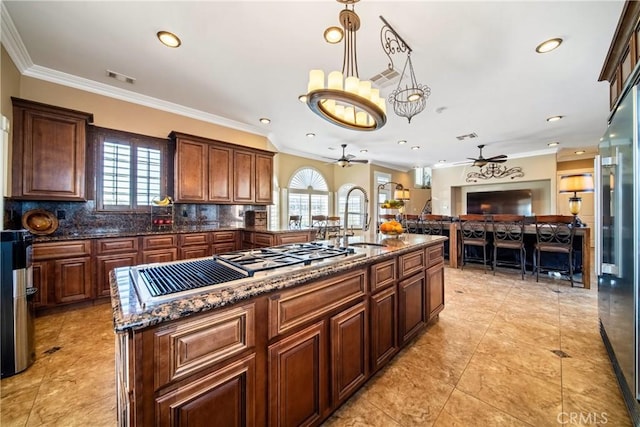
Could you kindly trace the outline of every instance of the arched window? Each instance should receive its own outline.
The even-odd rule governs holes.
[[[362,228],[364,217],[364,196],[361,192],[356,190],[351,195],[349,201],[349,210],[348,225],[350,229],[352,225],[355,228]],[[341,186],[338,191],[338,214],[343,222],[344,217],[347,192],[355,185],[353,184],[349,183]]]
[[[311,215],[329,215],[329,190],[325,179],[318,171],[312,168],[304,168],[297,171],[292,177],[289,183],[288,202],[288,207],[289,215],[301,215],[301,226],[308,227],[311,225]]]

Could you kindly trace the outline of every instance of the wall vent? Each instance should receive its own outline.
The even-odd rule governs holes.
[[[113,78],[120,81],[131,84],[135,84],[134,83],[136,79],[125,75],[120,73],[115,72],[110,70],[106,70],[106,73],[108,77]]]
[[[478,137],[479,136],[475,133],[471,133],[463,135],[457,136],[455,138],[461,141],[469,139],[473,139]]]
[[[380,88],[388,86],[396,82],[400,74],[395,69],[391,68],[386,68],[386,69],[375,75],[369,79]]]

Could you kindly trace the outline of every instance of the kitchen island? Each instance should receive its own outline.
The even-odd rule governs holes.
[[[111,272],[110,279],[116,338],[116,360],[119,425],[280,425],[285,426],[318,425],[418,334],[444,307],[443,236],[405,235],[395,239],[369,232],[362,237],[349,237],[346,253],[322,260],[267,270],[262,274],[184,293],[179,297],[157,302],[140,302],[131,268],[118,268]],[[321,243],[321,252],[334,252],[344,242],[326,241]]]

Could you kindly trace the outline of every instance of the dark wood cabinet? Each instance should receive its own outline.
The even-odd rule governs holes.
[[[175,190],[175,201],[180,203],[265,204],[272,204],[273,153],[265,151],[237,146],[223,142],[181,133],[174,131],[169,135],[175,146],[174,184]]]
[[[212,252],[215,254],[235,251],[240,248],[239,236],[241,232],[239,231],[225,230],[227,231],[215,231],[211,233],[212,239]]]
[[[91,300],[94,296],[91,260],[91,243],[88,239],[68,242],[36,243],[33,247],[33,260],[35,267],[34,286],[38,287],[40,295],[35,307],[39,308]]]
[[[268,350],[269,414],[269,425],[287,427],[294,427],[304,425],[312,425],[322,419],[324,411],[327,407],[327,376],[326,345],[327,341],[325,321],[320,321],[270,346]]]
[[[237,203],[255,203],[255,154],[250,152],[236,150],[233,155],[234,157],[233,164],[234,180],[233,201]]]
[[[68,200],[73,201],[86,200],[86,126],[94,120],[92,114],[52,106],[16,98],[12,98],[14,123],[12,153],[13,162],[12,173],[12,197],[19,199],[58,200]]]
[[[272,191],[273,191],[273,157],[260,154],[256,154],[255,163],[255,204],[271,204],[273,201]]]
[[[126,237],[124,238],[112,238],[96,240],[95,246],[96,260],[96,284],[95,288],[96,297],[106,297],[110,296],[110,284],[109,275],[110,271],[116,268],[131,266],[138,264],[138,237]]]
[[[399,336],[402,346],[416,336],[427,322],[426,303],[427,291],[426,286],[425,273],[421,272],[407,279],[400,281],[398,285],[399,312],[400,316],[399,321]]]
[[[430,267],[426,272],[427,290],[426,297],[427,295],[427,303],[426,303],[429,321],[436,316],[444,309],[444,266],[440,264]]]
[[[197,233],[179,234],[178,237],[179,254],[178,255],[179,259],[187,259],[207,257],[211,255],[210,233]]]
[[[383,290],[375,294],[370,297],[371,327],[371,356],[372,370],[375,371],[385,365],[399,350],[397,335],[398,335],[398,308],[396,287],[394,286]]]
[[[332,405],[338,406],[364,384],[369,375],[369,352],[368,313],[366,300],[330,318],[331,363]]]
[[[160,235],[144,236],[141,238],[142,248],[141,263],[145,264],[150,263],[154,263],[174,261],[178,259],[177,239],[177,235],[173,234],[168,234],[164,235]]]

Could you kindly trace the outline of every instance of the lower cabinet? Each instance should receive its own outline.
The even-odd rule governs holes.
[[[137,264],[137,253],[102,255],[96,257],[96,271],[97,279],[96,288],[97,296],[110,296],[110,284],[109,275],[111,270],[122,267],[133,266]]]
[[[399,329],[400,331],[399,336],[401,345],[405,344],[418,334],[427,321],[426,304],[426,283],[424,271],[399,282],[398,287],[399,311]]]
[[[325,359],[326,349],[326,332],[325,321],[320,321],[270,346],[268,350],[269,414],[269,426],[293,427],[303,425],[310,425],[320,420],[327,406],[327,363]]]
[[[156,399],[155,425],[176,427],[199,426],[250,427],[255,425],[256,378],[255,355],[251,355],[225,367],[203,376]]]
[[[375,294],[370,297],[371,337],[371,357],[372,369],[376,371],[388,362],[399,350],[397,335],[398,335],[398,316],[397,291],[395,286],[386,289]]]
[[[427,303],[428,319],[430,320],[437,316],[444,308],[444,264],[439,264],[431,267],[426,270],[427,286]]]

